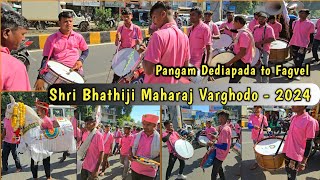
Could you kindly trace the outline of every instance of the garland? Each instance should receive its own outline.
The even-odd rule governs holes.
[[[15,131],[16,130],[20,127],[23,127],[25,124],[26,107],[27,106],[23,105],[25,104],[20,102],[16,104],[13,108],[13,113],[11,119],[11,125]]]
[[[26,128],[23,129],[23,134],[24,134],[31,129],[36,127],[40,125],[38,124],[40,123],[37,122],[29,124]]]

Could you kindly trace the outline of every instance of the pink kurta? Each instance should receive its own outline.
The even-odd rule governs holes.
[[[220,144],[227,143],[227,148],[228,149],[224,150],[217,148],[216,151],[216,158],[220,160],[220,161],[224,161],[226,158],[229,152],[231,144],[231,139],[232,133],[231,128],[227,125],[229,124],[225,124],[225,125],[219,127],[220,129],[220,131],[217,142],[215,143]]]
[[[89,171],[89,172],[93,172],[95,169],[97,165],[98,160],[100,155],[100,153],[104,151],[103,140],[103,135],[98,131],[96,131],[96,133],[92,139],[91,143],[87,151],[86,156],[83,163],[82,168]],[[89,133],[88,131],[83,134],[82,141],[84,142],[87,137],[88,137]]]
[[[254,115],[256,114],[251,114],[253,115],[250,115],[248,123],[250,123],[254,126],[258,126],[259,128],[261,125],[262,120],[263,122],[262,126],[260,130],[260,132],[261,130],[260,135],[259,134],[259,130],[257,130],[253,128],[251,131],[252,131],[252,135],[251,136],[252,140],[257,141],[258,141],[264,138],[263,127],[267,127],[268,126],[268,122],[266,116],[265,116],[261,114],[258,116]],[[258,134],[259,135],[259,139],[258,136]]]

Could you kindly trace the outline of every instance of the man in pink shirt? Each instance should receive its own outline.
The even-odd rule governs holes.
[[[304,106],[292,106],[292,111],[297,114],[291,118],[291,122],[284,145],[283,151],[281,152],[285,153],[285,169],[287,173],[288,180],[295,180],[298,172],[305,170],[306,166],[310,153],[312,149],[312,141],[315,135],[316,128],[314,124],[314,120],[306,111]]]
[[[142,32],[139,26],[133,24],[132,19],[133,18],[132,11],[128,8],[124,8],[121,13],[121,17],[125,24],[119,27],[118,27],[116,36],[115,45],[118,46],[120,42],[120,44],[119,51],[125,48],[134,48],[134,50],[138,44],[139,46],[142,42],[143,37],[142,36]],[[120,78],[118,75],[114,74],[113,82],[111,83],[117,83]]]
[[[215,127],[213,126],[212,125],[212,121],[208,120],[207,122],[206,120],[206,127],[203,133],[203,135],[204,133],[211,142],[217,135],[217,131]]]
[[[228,68],[229,66],[239,68],[244,68],[251,64],[254,54],[254,40],[253,36],[249,30],[245,28],[246,21],[245,21],[244,17],[240,16],[238,16],[234,18],[234,27],[238,32],[237,36],[235,37],[234,44],[233,52],[237,55],[224,65]],[[242,76],[237,75],[233,78],[230,77],[229,83],[239,83],[242,77]]]
[[[16,172],[20,172],[22,168],[20,162],[19,157],[16,150],[18,146],[20,140],[20,136],[16,136],[16,134],[12,126],[11,127],[11,123],[10,119],[4,118],[3,120],[4,128],[2,131],[2,135],[1,139],[3,140],[2,153],[2,170],[3,174],[8,172],[8,158],[11,150],[11,152],[12,156],[15,162],[16,168]]]
[[[164,124],[166,130],[162,135],[162,141],[165,142],[166,142],[168,149],[170,155],[169,156],[168,166],[166,172],[166,180],[168,180],[171,176],[172,171],[175,163],[178,158],[179,161],[180,164],[179,169],[179,173],[177,179],[186,179],[187,177],[183,175],[183,171],[185,167],[185,160],[180,159],[179,160],[176,153],[174,148],[174,144],[177,140],[181,139],[179,134],[173,128],[172,122],[168,121],[165,121]]]
[[[87,130],[83,135],[82,140],[82,142],[85,142],[91,132],[94,131],[95,133],[92,138],[89,146],[86,153],[85,157],[83,161],[81,172],[81,180],[97,179],[98,177],[100,166],[103,160],[104,153],[103,136],[95,127],[96,127],[96,120],[90,116],[85,118],[85,126]]]
[[[35,90],[44,90],[44,81],[42,77],[47,71],[47,66],[46,66],[48,59],[56,61],[78,72],[83,75],[83,64],[89,53],[89,50],[86,42],[82,35],[74,31],[73,30],[73,14],[68,11],[59,13],[59,20],[58,22],[60,27],[59,31],[49,36],[44,46],[43,53],[43,59],[41,63],[39,74],[36,81],[35,86]],[[79,50],[83,53],[79,54]]]
[[[219,39],[220,37],[220,33],[219,28],[212,20],[213,12],[211,11],[205,11],[204,14],[204,23],[208,25],[210,28],[212,35],[212,39]]]
[[[160,162],[160,134],[155,130],[159,117],[155,115],[151,114],[146,114],[142,116],[143,131],[137,134],[131,142],[131,147],[129,160],[130,159],[131,161],[134,156],[143,157],[154,160],[155,161]],[[136,161],[132,161],[131,166],[132,173],[131,174],[132,180],[151,180],[155,179],[159,166],[148,166],[140,163]]]
[[[261,12],[255,12],[254,15],[254,19],[250,21],[249,26],[248,27],[251,32],[253,32],[254,27],[259,24],[259,20],[258,20],[260,13]]]
[[[124,136],[121,138],[119,146],[120,152],[120,161],[124,166],[123,172],[122,175],[122,179],[126,179],[127,178],[130,165],[129,156],[130,155],[131,141],[132,141],[134,137],[130,132],[131,127],[129,125],[125,125],[124,128]]]
[[[212,142],[213,141],[208,142],[208,146],[214,146],[216,150],[216,156],[213,162],[213,166],[211,174],[211,180],[216,180],[217,178],[218,173],[220,178],[221,179],[225,179],[225,177],[222,166],[223,161],[224,161],[229,153],[230,148],[231,144],[231,140],[232,132],[230,127],[228,126],[227,121],[229,118],[229,113],[226,111],[220,111],[222,112],[218,112],[218,120],[220,124],[219,129],[219,135],[216,143]]]
[[[241,144],[241,138],[240,140],[241,136],[241,128],[242,130],[241,124],[241,120],[238,120],[236,125],[235,126],[235,130],[237,134],[238,138],[237,142],[238,140]]]
[[[281,38],[280,37],[280,33],[282,30],[282,24],[278,22],[275,18],[275,16],[271,15],[273,16],[269,16],[268,20],[268,22],[269,20],[268,25],[271,26],[274,31],[275,37],[277,39]]]
[[[235,29],[234,26],[234,12],[232,11],[228,11],[226,14],[227,18],[227,21],[221,24],[219,28],[221,33],[226,34],[233,38],[234,38],[234,36],[235,34],[229,30]]]
[[[49,129],[47,130],[53,129],[53,123],[51,119],[48,116],[49,105],[47,103],[37,100],[35,105],[36,105],[38,115],[43,121],[41,125],[41,129]],[[50,164],[50,156],[44,159],[43,160],[43,164],[45,172],[46,177],[48,180],[51,179]],[[33,159],[31,157],[31,171],[34,179],[37,179],[38,177],[38,162],[35,163]]]
[[[10,55],[11,50],[17,50],[20,44],[25,38],[25,34],[27,33],[28,25],[28,21],[24,17],[13,11],[7,12],[1,12],[1,44],[0,48],[1,52],[0,63],[0,90],[9,91],[30,91],[31,89],[29,79],[25,65],[21,61]]]
[[[191,54],[190,63],[193,65],[198,68],[200,68],[201,64],[206,64],[207,60],[209,59],[212,42],[212,31],[211,31],[209,26],[202,21],[203,14],[200,8],[198,7],[194,7],[191,9],[190,16],[190,20],[193,25],[193,26],[188,29],[188,33],[190,48],[190,56]]]
[[[118,151],[120,141],[122,137],[122,134],[120,130],[119,131],[119,126],[116,126],[116,129],[113,135],[113,136],[115,140],[115,145],[113,151],[113,155],[116,155]]]
[[[100,174],[98,175],[103,176],[104,176],[105,170],[110,167],[110,165],[108,159],[112,154],[111,152],[113,143],[114,140],[113,135],[110,131],[110,124],[107,124],[105,127],[105,129],[103,137],[104,151],[104,155],[102,164],[102,168]]]
[[[253,141],[254,146],[256,143],[264,138],[264,134],[263,129],[268,127],[268,122],[266,116],[262,114],[262,106],[254,106],[254,114],[251,114],[249,117],[248,123],[248,127],[251,131],[251,138]],[[251,170],[253,170],[257,168],[258,166],[259,165],[255,162],[251,168]]]
[[[155,67],[156,63],[166,67],[187,67],[189,63],[190,55],[189,43],[188,38],[177,26],[173,18],[173,14],[172,10],[170,6],[162,2],[157,2],[151,9],[150,13],[152,18],[153,23],[155,24],[158,30],[153,33],[151,37],[147,48],[145,54],[143,65],[144,70],[145,74],[144,83],[155,83],[174,84],[179,82],[172,76],[158,76],[158,77],[154,75]]]
[[[292,23],[293,35],[289,43],[292,49],[294,64],[295,62],[295,67],[302,67],[307,51],[310,52],[312,47],[313,39],[315,28],[314,24],[309,20],[307,18],[310,13],[308,9],[304,9],[299,11],[299,20],[297,20]],[[300,80],[300,77],[295,77],[295,79]]]
[[[134,135],[138,133],[136,129],[136,126],[134,124],[132,131],[131,130],[132,135]]]
[[[269,67],[268,66],[271,42],[276,41],[275,37],[274,32],[272,27],[267,24],[267,14],[261,12],[258,19],[259,25],[256,25],[253,30],[253,35],[255,42],[255,47],[257,47],[261,53],[262,54],[262,58],[260,58],[260,65],[256,68],[258,69],[256,78],[258,83],[269,83],[269,79],[266,75],[262,77],[260,72],[261,66]]]
[[[312,50],[314,61],[319,62],[318,49],[319,49],[320,41],[320,18],[317,22],[315,27],[317,31],[316,30],[316,34],[315,34],[313,43]]]

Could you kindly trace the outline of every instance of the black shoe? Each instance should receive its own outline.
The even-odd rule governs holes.
[[[66,158],[64,156],[59,162],[59,163],[63,163],[64,162]]]

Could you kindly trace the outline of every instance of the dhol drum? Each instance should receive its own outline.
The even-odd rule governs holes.
[[[186,160],[192,157],[194,153],[194,151],[193,147],[189,142],[185,140],[180,139],[178,140],[174,143],[174,147],[175,151],[177,154],[177,156],[179,159]]]
[[[198,141],[201,146],[207,146],[207,144],[210,140],[205,136],[199,136]]]
[[[259,49],[257,48],[255,48],[255,55],[251,64],[251,66],[255,66],[260,59],[261,57],[261,53]]]
[[[70,68],[60,63],[53,61],[48,61],[48,72],[42,75],[42,76],[44,80],[48,85],[57,84],[81,84],[85,82],[83,78],[78,72],[74,71]]]
[[[288,41],[281,39],[277,39],[277,40],[272,42],[271,44],[270,51],[269,61],[275,63],[280,63],[286,61],[289,55],[289,45]]]
[[[241,156],[241,144],[237,142],[237,143],[234,144],[232,148],[232,151],[238,155],[239,156]]]
[[[112,61],[112,68],[115,74],[121,77],[122,77],[128,74],[140,59],[140,55],[139,54],[135,49],[130,48],[126,48],[117,52],[114,57]]]
[[[232,44],[233,40],[232,37],[226,34],[221,34],[220,37],[220,39],[217,39],[213,40],[213,44],[212,45],[213,49],[219,49],[223,48],[228,47]]]
[[[207,64],[212,67],[216,67],[218,63],[220,64],[224,64],[228,62],[234,57],[235,57],[234,53],[230,51],[225,50],[227,49],[221,48],[223,49],[217,49],[213,51],[212,52],[210,56],[209,60]]]
[[[280,168],[284,165],[284,161],[285,157],[282,153],[285,141],[283,141],[282,145],[281,142],[282,138],[275,138],[271,137],[273,138],[266,138],[261,140],[255,144],[254,149],[256,157],[257,162],[260,167],[264,169],[272,171],[272,170],[276,170]],[[275,155],[278,148],[279,148],[280,144],[281,144],[281,146],[277,155]]]
[[[142,84],[144,82],[144,78],[145,74],[144,73],[144,69],[142,68],[138,68],[140,69],[136,69],[133,73],[128,74],[128,75],[121,78],[118,83],[121,84],[130,84],[128,83],[135,84]]]

